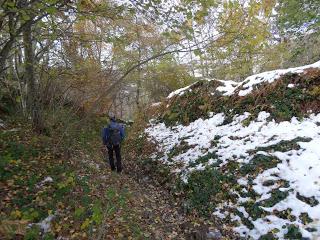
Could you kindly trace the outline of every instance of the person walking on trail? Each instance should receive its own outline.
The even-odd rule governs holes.
[[[119,174],[122,170],[121,155],[120,149],[121,151],[121,143],[123,140],[125,135],[124,131],[124,127],[116,121],[116,119],[114,115],[109,115],[110,122],[108,126],[103,128],[102,137],[104,148],[108,150],[109,162],[112,171],[118,170],[117,171]],[[113,155],[115,151],[116,161],[116,166],[115,164]]]

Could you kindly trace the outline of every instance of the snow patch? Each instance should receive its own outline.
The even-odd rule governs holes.
[[[292,224],[298,226],[304,237],[320,236],[320,226],[313,226],[320,221],[320,204],[312,207],[297,198],[298,193],[306,198],[311,197],[320,203],[320,128],[318,124],[320,120],[320,114],[313,114],[300,120],[294,117],[290,121],[276,122],[270,119],[270,112],[260,112],[255,120],[251,121],[247,127],[241,123],[249,117],[251,113],[245,113],[241,115],[236,115],[231,123],[223,125],[225,117],[223,113],[216,114],[208,119],[199,119],[186,126],[180,125],[172,127],[166,127],[164,123],[151,123],[145,132],[150,140],[156,142],[159,150],[165,154],[159,159],[154,155],[154,160],[158,160],[172,167],[173,172],[180,174],[182,180],[187,182],[189,174],[194,171],[201,171],[212,164],[220,162],[219,168],[231,160],[242,164],[248,164],[253,157],[252,152],[276,158],[280,161],[275,167],[265,170],[253,179],[252,189],[260,196],[255,202],[259,202],[271,198],[271,190],[288,191],[288,196],[270,208],[263,208],[270,214],[252,221],[255,228],[251,230],[241,223],[239,216],[233,216],[233,220],[241,224],[233,230],[243,236],[257,239],[275,228],[280,229],[275,235],[282,239],[287,230],[281,226]],[[256,151],[257,148],[269,147],[284,141],[291,141],[299,138],[303,139],[297,142],[299,149],[293,149],[286,152],[275,151],[271,149],[264,151]],[[290,221],[273,215],[274,210],[281,211],[292,208],[291,214],[295,216],[295,221]],[[252,200],[248,198],[241,198],[237,193],[238,197],[238,205],[234,206],[245,216],[248,216],[241,204]],[[215,156],[204,163],[194,165],[197,159],[209,154],[214,152]],[[301,213],[307,213],[314,222],[303,224],[299,218]],[[183,143],[190,147],[172,156],[169,154]],[[238,179],[238,184],[242,186],[248,186],[248,181],[245,177]],[[212,214],[222,217],[227,214],[231,214],[220,209]],[[284,181],[289,183],[289,187],[284,187],[278,184],[277,181]],[[313,227],[317,231],[310,233],[305,229]],[[263,185],[267,181],[274,181],[272,185]]]
[[[44,233],[46,233],[50,231],[51,223],[51,222],[54,218],[56,216],[52,215],[49,215],[49,216],[37,224]]]
[[[156,107],[162,104],[162,102],[155,102],[157,103],[152,103],[151,105],[152,107]]]
[[[49,182],[53,182],[53,179],[49,176],[50,177],[46,177],[41,183],[43,184]]]
[[[191,90],[190,88],[193,84],[190,85],[183,88],[178,89],[173,92],[170,93],[167,98],[169,99],[177,95],[181,96],[182,95],[184,94],[186,90],[192,91]]]
[[[41,188],[43,186],[47,183],[49,183],[53,182],[53,179],[49,176],[47,177],[35,186],[38,188]]]
[[[233,94],[235,89],[239,86],[239,84],[241,83],[230,80],[226,81],[222,80],[217,80],[222,83],[223,83],[223,86],[220,86],[216,88],[216,90],[222,93],[224,94],[222,95],[229,96]]]
[[[50,214],[49,216],[44,219],[40,222],[36,223],[32,223],[27,226],[31,227],[35,225],[38,226],[39,226],[40,230],[41,228],[42,233],[46,233],[50,232],[51,226],[51,222],[54,220],[55,216],[55,215]]]

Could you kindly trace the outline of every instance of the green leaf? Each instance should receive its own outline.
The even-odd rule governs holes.
[[[24,11],[22,13],[21,11],[21,16],[23,21],[28,21],[32,18]]]
[[[50,7],[46,9],[47,13],[53,15],[51,14],[55,14],[57,11],[58,10],[54,7]]]
[[[193,51],[196,56],[201,56],[202,54],[201,50],[197,49]]]

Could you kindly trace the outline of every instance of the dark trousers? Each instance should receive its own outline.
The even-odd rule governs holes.
[[[106,147],[108,148],[109,162],[110,166],[112,171],[117,170],[117,172],[121,172],[122,171],[121,154],[120,149],[120,145],[114,145]],[[113,152],[115,152],[116,158],[116,167],[114,161]]]

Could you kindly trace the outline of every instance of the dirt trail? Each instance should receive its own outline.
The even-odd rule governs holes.
[[[187,233],[193,228],[188,218],[179,212],[180,207],[175,205],[170,195],[164,191],[143,181],[137,182],[134,178],[127,174],[123,173],[120,175],[111,171],[104,165],[99,167],[100,171],[100,186],[108,192],[111,188],[115,193],[115,197],[111,200],[116,207],[116,212],[105,217],[105,223],[100,226],[98,237],[101,239],[187,239]],[[122,200],[123,204],[120,203]]]
[[[190,239],[230,239],[233,237],[222,237],[220,231],[214,225],[214,223],[207,222],[199,218],[184,214],[181,207],[173,198],[169,193],[160,186],[156,186],[150,183],[147,176],[141,176],[137,179],[137,173],[130,173],[127,169],[121,174],[109,171],[109,166],[101,161],[95,166],[97,166],[100,185],[106,191],[112,189],[117,197],[112,199],[114,205],[118,205],[121,200],[124,204],[118,206],[115,212],[106,216],[104,222],[97,231],[97,238],[100,239]]]

